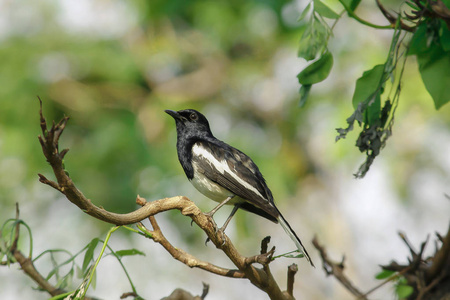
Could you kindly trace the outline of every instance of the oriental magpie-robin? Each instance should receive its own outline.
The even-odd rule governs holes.
[[[167,110],[164,111],[175,119],[177,132],[177,147],[178,157],[186,175],[195,188],[209,198],[220,204],[209,213],[210,217],[221,207],[226,204],[234,205],[232,212],[221,229],[223,231],[235,213],[239,208],[254,213],[281,225],[312,266],[314,265],[301,241],[289,224],[275,205],[272,194],[256,164],[244,153],[214,137],[210,129],[208,121],[205,116],[193,109],[188,109],[179,111]]]

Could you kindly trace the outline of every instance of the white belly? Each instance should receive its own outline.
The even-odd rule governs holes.
[[[197,165],[193,162],[194,173],[194,177],[190,181],[197,190],[210,199],[220,203],[229,197],[234,196],[234,194],[216,183],[211,181],[202,174],[198,173],[197,169]],[[235,197],[226,204],[234,204],[240,201],[239,197]]]

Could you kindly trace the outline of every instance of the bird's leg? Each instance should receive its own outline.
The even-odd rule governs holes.
[[[219,209],[231,200],[234,196],[234,195],[228,197],[218,205],[212,210],[209,212],[204,214],[209,216],[212,218],[213,216],[217,211]],[[223,226],[217,231],[223,234],[226,227],[237,210],[238,209],[238,205],[235,205],[230,215]],[[205,242],[205,246],[210,240],[209,237],[208,237]]]
[[[207,213],[205,214],[211,217],[213,217],[213,216],[217,211],[219,209],[232,199],[235,196],[233,195],[228,197],[218,205],[217,205],[214,209]]]
[[[223,226],[219,229],[218,229],[216,233],[221,235],[220,239],[222,239],[222,246],[225,242],[225,240],[223,239],[223,235],[226,228],[232,218],[238,209],[239,209],[240,205],[241,204],[235,204],[231,213],[225,222]],[[205,242],[205,245],[210,241],[209,236]]]
[[[239,208],[240,206],[241,205],[237,204],[233,207],[233,209],[229,216],[223,225],[219,230],[219,231],[224,232],[227,226],[234,215]]]

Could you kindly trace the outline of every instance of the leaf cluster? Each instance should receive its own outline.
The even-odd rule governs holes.
[[[307,60],[317,59],[298,74],[299,83],[301,84],[299,105],[304,106],[312,86],[326,79],[331,71],[333,63],[333,57],[327,45],[335,24],[345,12],[352,18],[366,26],[381,29],[393,29],[392,41],[387,53],[387,60],[382,64],[378,64],[363,73],[361,77],[356,80],[356,85],[352,99],[354,111],[347,119],[347,128],[337,128],[338,135],[336,141],[345,138],[348,132],[353,131],[355,121],[360,125],[360,132],[356,144],[360,152],[366,153],[366,160],[355,175],[359,179],[365,176],[374,160],[386,143],[387,139],[391,136],[395,112],[400,98],[403,70],[408,56],[416,56],[419,71],[425,86],[434,102],[437,110],[450,100],[450,94],[446,91],[450,83],[450,8],[450,1],[434,1],[416,0],[412,2],[405,1],[404,4],[411,9],[410,13],[403,12],[394,17],[377,1],[378,6],[391,25],[386,26],[376,25],[362,19],[356,14],[355,10],[359,5],[361,1],[339,1],[344,9],[339,15],[322,2],[318,0],[312,0],[299,18],[305,23],[306,15],[310,16],[305,25],[305,29],[301,37],[298,55]],[[328,26],[324,19],[334,20],[333,26]],[[391,80],[391,90],[386,90],[386,83]]]

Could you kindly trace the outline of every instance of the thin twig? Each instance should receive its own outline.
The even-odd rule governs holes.
[[[378,29],[393,29],[392,25],[379,25],[371,23],[359,17],[345,2],[341,1],[340,3],[343,5],[348,15],[360,23],[367,26]]]
[[[406,268],[405,268],[401,271],[396,273],[389,277],[379,284],[372,288],[363,295],[365,297],[372,293],[383,286],[387,283],[392,281],[398,278],[407,272],[412,268],[408,267]]]
[[[293,289],[295,277],[295,275],[298,271],[298,266],[295,264],[293,264],[288,267],[287,278],[287,292],[291,297],[295,297],[293,295]]]
[[[234,270],[220,267],[215,265],[208,262],[203,261],[188,253],[179,248],[175,247],[166,239],[161,230],[154,216],[150,216],[149,219],[152,226],[154,230],[149,230],[141,223],[139,223],[139,228],[147,233],[146,236],[150,238],[155,242],[163,246],[170,255],[177,260],[183,263],[192,268],[199,268],[212,273],[223,276],[228,277],[237,278],[241,278],[246,277],[244,273],[238,270]]]
[[[319,244],[316,236],[312,242],[314,246],[319,252],[322,259],[323,264],[323,268],[327,275],[332,275],[351,293],[359,299],[367,299],[362,292],[357,289],[351,282],[344,273],[344,259],[339,263],[334,262],[329,259],[325,248]]]
[[[450,223],[448,228],[447,233],[445,237],[441,237],[440,240],[442,241],[442,245],[438,251],[436,253],[433,258],[431,266],[426,270],[425,274],[425,278],[428,280],[432,280],[440,274],[444,268],[444,267],[450,258]],[[439,239],[439,234],[438,237]]]

